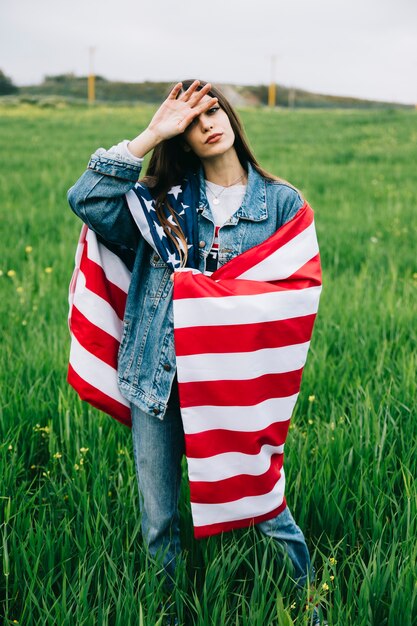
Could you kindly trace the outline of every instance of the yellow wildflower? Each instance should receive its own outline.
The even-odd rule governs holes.
[[[35,432],[44,431],[45,433],[49,433],[50,431],[50,430],[49,426],[41,427],[39,423],[37,423],[36,426],[33,427],[33,429]]]
[[[58,452],[57,452],[53,455],[53,459],[54,458],[58,459],[62,457],[62,454]]]
[[[18,293],[22,293],[24,291],[22,286],[20,286],[16,288],[16,292]]]
[[[330,578],[331,581],[334,581],[334,577],[335,579],[334,575],[331,575]]]
[[[16,274],[15,270],[12,269],[7,271],[7,276],[12,277],[14,277]]]
[[[83,447],[81,449],[80,447],[80,451],[83,455],[84,454],[89,451],[89,448]]]
[[[125,453],[126,452],[122,449],[119,449],[118,452],[119,455],[124,455]]]
[[[295,609],[296,607],[296,602],[293,602],[290,607],[291,609]]]
[[[108,491],[108,496],[111,497],[112,495],[112,491]]]
[[[77,464],[74,464],[74,468],[77,472],[80,468],[81,467]]]
[[[8,446],[8,450],[13,450],[13,446],[11,444]]]
[[[0,276],[3,276],[3,272],[4,271],[0,270]]]
[[[414,272],[413,275],[413,279],[416,280],[417,280],[417,272]]]
[[[29,245],[25,247],[25,252],[29,254],[31,253],[33,249],[32,246]]]
[[[308,401],[311,403],[315,401],[315,395],[311,395],[308,397]]]
[[[34,465],[34,464],[29,467],[32,469],[36,469],[37,467],[37,465]]]
[[[84,460],[82,456],[80,459],[80,465],[83,465],[84,464]]]
[[[312,425],[314,423],[312,419],[309,419],[308,422],[309,425]]]
[[[329,585],[327,583],[323,583],[322,586],[323,591],[327,592],[329,589]]]
[[[337,560],[333,557],[330,557],[329,562],[331,565],[335,565],[337,564]]]
[[[44,269],[45,273],[49,274],[53,272],[53,268],[51,267],[47,267]]]
[[[23,326],[26,326],[27,324],[27,320],[23,320],[22,323]]]

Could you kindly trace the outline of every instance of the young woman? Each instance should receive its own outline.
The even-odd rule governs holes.
[[[179,405],[172,319],[172,271],[144,240],[129,210],[125,196],[138,180],[144,156],[153,150],[146,176],[139,182],[152,194],[158,219],[165,235],[174,245],[184,267],[193,258],[194,267],[208,275],[237,255],[263,242],[297,214],[304,202],[297,190],[287,183],[264,171],[258,164],[248,145],[240,122],[234,110],[220,91],[207,82],[195,80],[177,83],[157,111],[146,129],[131,141],[125,140],[108,150],[98,149],[92,156],[86,171],[68,193],[68,200],[74,212],[107,243],[134,257],[132,276],[125,313],[124,330],[118,361],[119,388],[131,405],[133,445],[140,499],[143,536],[152,557],[162,563],[168,579],[173,578],[180,553],[178,506],[181,476],[181,460],[184,453],[184,435]],[[256,524],[261,532],[274,538],[286,551],[294,567],[293,576],[301,588],[313,574],[304,535],[295,522],[288,507],[284,507],[276,517]],[[168,216],[163,206],[170,207],[178,189],[191,177],[197,182],[194,206],[184,206],[185,215],[196,216],[198,228],[197,251],[186,242],[177,215],[171,209]]]

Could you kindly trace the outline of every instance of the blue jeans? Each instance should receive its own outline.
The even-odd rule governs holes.
[[[174,578],[176,564],[181,552],[178,507],[181,479],[181,460],[184,453],[184,435],[177,396],[175,388],[169,402],[167,410],[162,420],[142,412],[137,406],[131,406],[132,416],[132,435],[135,464],[138,483],[142,530],[144,540],[151,556],[162,565],[169,578]],[[257,524],[256,527],[264,534],[275,539],[287,554],[294,568],[293,577],[299,587],[303,587],[310,576],[310,582],[314,576],[314,570],[311,566],[309,553],[302,531],[296,524],[287,506],[277,517]]]

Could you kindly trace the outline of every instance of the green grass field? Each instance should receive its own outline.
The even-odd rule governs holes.
[[[414,626],[417,622],[417,523],[415,475],[417,462],[416,381],[417,261],[416,257],[417,111],[262,111],[253,109],[240,112],[252,146],[262,166],[298,186],[314,209],[322,259],[324,288],[300,396],[286,446],[287,499],[295,518],[304,531],[317,568],[317,596],[327,605],[329,626]],[[157,607],[163,596],[159,580],[146,558],[141,538],[137,490],[130,429],[82,403],[66,382],[69,336],[67,326],[67,291],[80,224],[66,202],[66,191],[83,172],[92,151],[137,135],[150,119],[152,108],[79,108],[45,109],[23,106],[0,109],[1,162],[0,183],[2,243],[0,264],[1,384],[0,443],[0,622],[4,624],[76,626],[161,624]],[[186,567],[179,574],[176,601],[182,624],[226,626],[284,626],[309,624],[308,595],[298,599],[284,575],[276,548],[250,529],[194,542],[185,480],[181,508],[182,534]]]

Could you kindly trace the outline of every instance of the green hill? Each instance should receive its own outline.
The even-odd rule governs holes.
[[[117,81],[111,81],[101,76],[96,76],[95,86],[96,98],[97,102],[128,103],[157,103],[164,99],[173,83],[148,81],[137,83]],[[281,85],[277,85],[277,105],[282,107],[325,108],[412,108],[411,105],[360,99],[356,98],[326,95],[314,93],[299,89]],[[87,76],[78,77],[70,73],[52,76],[46,76],[41,84],[24,86],[19,88],[19,99],[29,98],[35,101],[40,97],[56,96],[83,101],[87,99]],[[268,85],[219,85],[232,103],[237,106],[258,106],[267,105],[268,99]]]

